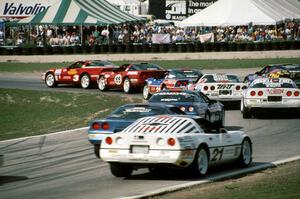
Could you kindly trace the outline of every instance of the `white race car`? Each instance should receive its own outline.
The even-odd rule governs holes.
[[[299,97],[300,90],[294,82],[294,81],[288,78],[258,78],[253,80],[247,89],[244,90],[243,96],[241,102],[241,111],[243,115],[243,118],[251,118],[254,112],[260,109],[288,109],[300,112],[300,95]]]
[[[106,136],[100,147],[100,157],[110,164],[110,169],[112,174],[117,177],[126,177],[130,175],[134,169],[145,168],[153,169],[157,167],[163,167],[178,168],[182,169],[186,168],[190,169],[198,176],[205,175],[212,164],[234,161],[240,166],[248,166],[252,161],[252,143],[250,138],[243,131],[228,131],[224,129],[217,131],[210,131],[212,125],[206,120],[198,117],[180,116],[164,116],[159,116],[145,117],[138,120],[119,133]]]
[[[189,89],[191,90],[195,90],[200,91],[205,94],[211,99],[213,99],[221,101],[240,101],[242,96],[243,89],[247,87],[247,85],[246,84],[241,82],[237,75],[231,74],[226,74],[220,73],[218,74],[205,74],[200,78],[196,84],[192,85]]]

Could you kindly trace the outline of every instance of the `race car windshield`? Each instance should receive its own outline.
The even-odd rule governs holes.
[[[87,64],[87,67],[100,66],[115,66],[115,64],[111,63],[111,62],[99,60],[95,60],[97,61],[93,61]]]
[[[284,66],[287,70],[295,70],[300,71],[300,65],[288,65]]]
[[[214,75],[205,75],[202,79],[203,82],[208,83],[224,82],[235,83],[240,83],[240,82],[239,78],[235,75],[229,75],[218,74]]]
[[[161,70],[163,69],[158,66],[159,65],[152,64],[135,64],[131,66],[130,70]]]
[[[169,75],[169,77],[176,78],[197,78],[201,77],[201,74],[197,71],[188,71],[178,70],[174,70],[176,71],[171,71]]]
[[[149,116],[158,115],[170,114],[172,112],[167,109],[166,109],[159,107],[120,107],[109,115],[108,119],[137,119],[143,117]]]
[[[252,82],[253,83],[249,86],[252,88],[297,88],[296,84],[290,81],[291,80],[283,81],[284,80],[280,81],[275,80],[277,81],[275,81],[271,79],[271,80],[264,81],[260,81]]]
[[[201,98],[198,98],[194,95],[183,93],[159,93],[157,94],[152,96],[149,100],[149,102],[194,102],[198,101],[196,100],[197,98],[199,102],[200,101],[201,101]],[[204,102],[204,100],[202,99],[203,100],[202,102]]]

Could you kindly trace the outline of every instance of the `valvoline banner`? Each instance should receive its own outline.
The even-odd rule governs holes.
[[[23,1],[25,0],[1,0],[0,3],[0,18],[22,18],[34,15],[44,10],[49,6],[54,4],[57,0],[29,0]]]

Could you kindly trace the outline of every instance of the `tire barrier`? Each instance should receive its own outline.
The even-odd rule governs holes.
[[[87,45],[79,46],[81,45],[69,46],[53,46],[38,47],[34,46],[14,47],[0,47],[0,55],[31,55],[74,54],[95,54],[118,53],[156,53],[179,52],[198,52],[241,51],[258,51],[281,50],[296,50],[300,49],[300,41],[269,41],[265,42],[242,42],[238,43],[234,42],[201,43],[181,43],[159,44],[134,44],[130,43],[126,44],[100,45],[92,45],[94,46]]]

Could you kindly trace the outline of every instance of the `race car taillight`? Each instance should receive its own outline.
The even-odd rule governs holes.
[[[104,123],[103,122],[101,126],[103,130],[108,130],[110,128],[109,123],[105,122]]]
[[[186,109],[184,106],[180,106],[179,109],[184,112]]]
[[[193,112],[194,111],[194,107],[193,106],[189,106],[188,109],[189,112]]]
[[[262,96],[263,95],[263,91],[258,91],[258,96]]]
[[[208,90],[208,86],[204,86],[203,88],[205,92],[206,91]]]
[[[240,90],[241,87],[238,85],[237,87],[236,85],[236,90]]]
[[[250,94],[251,96],[255,96],[256,94],[256,92],[255,91],[251,91]]]
[[[169,138],[167,141],[168,145],[173,146],[174,146],[176,142],[174,138]]]
[[[298,97],[299,95],[299,91],[295,91],[294,94],[294,96]]]
[[[292,94],[292,92],[291,91],[287,91],[286,95],[290,97]]]
[[[100,128],[100,124],[95,122],[95,123],[92,124],[92,128],[95,130],[99,130]]]
[[[210,88],[212,91],[215,90],[215,86],[211,86]]]
[[[111,137],[106,137],[105,142],[109,145],[111,145],[113,141]]]

